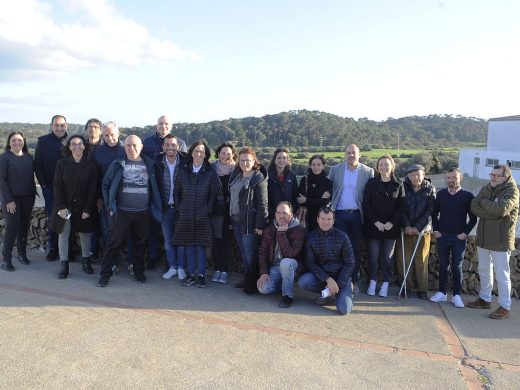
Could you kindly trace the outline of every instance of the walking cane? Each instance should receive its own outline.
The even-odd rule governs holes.
[[[406,266],[405,261],[404,242],[404,233],[402,229],[401,230],[401,244],[402,254],[403,272],[405,272]],[[404,295],[407,299],[407,292],[406,283],[404,283]],[[402,286],[401,289],[398,295],[398,299],[402,298],[401,297],[401,294]],[[406,281],[406,278],[404,278],[404,281]]]
[[[405,273],[403,283],[401,287],[399,292],[399,296],[400,296],[403,289],[406,285],[406,281],[415,257],[418,246],[421,240],[425,233],[426,227],[419,233],[419,234],[414,250],[411,257],[409,265]]]

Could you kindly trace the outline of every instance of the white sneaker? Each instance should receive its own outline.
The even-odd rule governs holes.
[[[162,278],[165,279],[169,280],[170,279],[174,276],[177,275],[177,269],[170,267],[168,271],[162,275]]]
[[[430,301],[435,302],[443,302],[447,301],[447,294],[445,294],[439,291],[430,298]]]
[[[373,296],[375,295],[376,285],[376,281],[374,280],[370,280],[370,282],[369,286],[367,290],[367,294],[371,296]]]
[[[454,295],[452,298],[451,302],[458,308],[464,308],[465,306],[460,296],[461,295]]]
[[[228,276],[227,272],[221,272],[220,279],[219,278],[219,283],[226,284],[228,283]]]
[[[219,271],[215,271],[212,277],[211,281],[214,282],[219,282],[219,280],[221,276],[221,272]]]
[[[387,297],[388,293],[389,282],[383,282],[380,289],[379,294],[380,297]]]
[[[186,279],[187,275],[184,269],[185,268],[178,268],[178,279],[181,280],[181,281]]]

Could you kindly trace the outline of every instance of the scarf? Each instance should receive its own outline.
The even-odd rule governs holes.
[[[232,164],[226,165],[225,165],[221,163],[217,160],[214,165],[215,165],[216,172],[218,176],[226,176],[231,174],[236,165],[236,164],[233,160]]]

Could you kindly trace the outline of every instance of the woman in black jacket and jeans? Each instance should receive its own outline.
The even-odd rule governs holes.
[[[0,267],[8,272],[16,270],[12,264],[12,250],[16,239],[17,242],[18,258],[21,263],[26,265],[30,263],[26,254],[27,238],[32,209],[35,201],[36,188],[34,180],[34,174],[33,157],[29,154],[24,134],[16,130],[8,135],[5,151],[0,157],[0,201],[6,225],[3,241],[3,263]]]
[[[229,212],[229,180],[232,172],[236,165],[237,154],[233,145],[228,142],[224,142],[216,148],[215,156],[218,160],[211,165],[217,174],[218,178],[219,189],[212,219],[213,223],[214,242],[212,251],[212,255],[215,271],[212,278],[212,282],[224,283],[228,283],[229,260],[231,257],[231,222]]]
[[[388,154],[378,158],[376,166],[377,174],[366,183],[363,201],[365,234],[369,239],[369,269],[370,283],[367,291],[367,295],[375,295],[379,258],[383,258],[383,282],[378,295],[385,298],[388,293],[388,288],[392,273],[393,265],[392,259],[396,240],[400,235],[400,227],[405,205],[404,188],[394,175],[395,163],[392,157]]]

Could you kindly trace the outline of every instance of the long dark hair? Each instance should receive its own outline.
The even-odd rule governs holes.
[[[288,155],[288,157],[287,164],[283,171],[287,171],[291,169],[292,163],[292,159],[290,155],[290,150],[286,147],[280,147],[275,150],[275,151],[269,164],[268,168],[269,170],[276,169],[275,162],[276,158],[279,153],[284,152]]]
[[[11,138],[15,135],[19,135],[22,137],[23,141],[24,145],[23,143],[22,152],[24,153],[28,153],[28,149],[26,139],[23,133],[19,131],[14,131],[9,134],[7,139],[7,143],[5,147],[5,151],[10,151],[11,149],[10,142]]]
[[[69,157],[72,155],[72,151],[70,149],[70,145],[72,140],[76,138],[77,138],[81,139],[83,144],[85,148],[83,152],[83,155],[87,155],[88,157],[90,150],[90,145],[87,139],[83,136],[79,134],[75,134],[70,137],[67,141],[66,145],[64,148],[63,154],[65,157]]]

